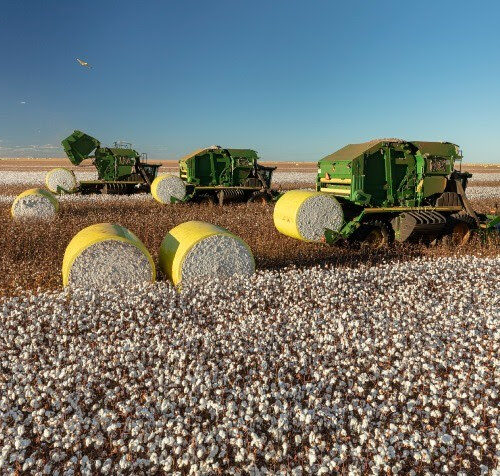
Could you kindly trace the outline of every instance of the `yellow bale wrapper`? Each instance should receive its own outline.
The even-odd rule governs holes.
[[[186,196],[186,186],[184,182],[180,177],[169,174],[165,174],[156,177],[151,185],[151,194],[155,200],[162,204],[169,204],[184,200]]]
[[[287,236],[297,239],[310,242],[321,241],[324,235],[324,230],[328,228],[338,232],[343,223],[343,212],[339,203],[334,197],[314,191],[304,190],[291,190],[282,195],[275,205],[273,217],[275,226],[279,232]]]
[[[59,211],[59,202],[53,195],[53,194],[46,190],[41,188],[33,188],[25,191],[18,195],[14,200],[11,207],[11,215],[15,218],[37,218],[36,213],[36,206],[34,206],[32,210],[27,209],[29,198],[39,199],[41,203],[49,206],[44,206],[45,210],[40,211],[45,212],[40,215],[40,218],[45,218],[45,213],[50,212],[53,216]],[[25,202],[27,206],[23,210],[20,206]]]
[[[115,284],[111,281],[126,282],[133,276],[119,276],[120,272],[126,272],[130,267],[132,275],[135,268],[142,265],[144,271],[142,274],[149,277],[148,281],[154,282],[156,278],[156,272],[154,263],[149,252],[139,238],[125,227],[116,224],[102,223],[86,227],[75,235],[68,245],[64,255],[62,268],[63,286],[70,284],[71,272],[76,261],[97,244],[107,243],[109,253],[111,256],[113,243],[117,244],[116,249],[122,243],[136,248],[139,252],[139,260],[135,261],[124,253],[111,259],[106,259],[105,248],[95,250],[103,255],[88,261],[89,265],[87,269],[83,268],[82,272],[87,275],[89,282],[93,279],[96,283],[99,279],[94,279],[94,275],[109,280],[103,284]],[[128,259],[133,261],[130,263],[124,262]],[[86,278],[82,276],[81,281]]]
[[[190,221],[179,225],[172,229],[165,237],[161,245],[159,256],[159,266],[163,273],[177,286],[185,277],[212,277],[223,276],[228,277],[234,274],[249,275],[255,271],[255,264],[252,252],[246,243],[240,238],[223,228],[212,224],[200,221]]]

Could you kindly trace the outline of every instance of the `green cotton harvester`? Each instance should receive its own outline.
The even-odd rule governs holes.
[[[394,240],[401,242],[409,240],[433,243],[440,239],[459,245],[467,242],[473,230],[485,232],[498,229],[500,217],[475,213],[466,195],[467,180],[473,175],[454,168],[457,163],[461,164],[462,154],[458,146],[448,142],[411,141],[396,139],[377,139],[365,143],[350,144],[319,160],[316,187],[317,196],[332,196],[337,200],[340,219],[337,229],[323,228],[322,241],[333,243],[342,239],[366,244],[376,248],[383,246]],[[289,225],[281,216],[274,222],[280,232],[296,238],[299,236],[294,227]],[[290,214],[285,211],[280,211],[286,218]],[[287,196],[287,191],[280,200]]]
[[[79,185],[79,191],[84,194],[97,193],[130,194],[140,192],[149,192],[151,184],[157,174],[160,164],[153,164],[147,163],[147,156],[132,149],[130,143],[116,142],[113,147],[101,147],[100,141],[83,132],[75,130],[72,134],[62,141],[62,145],[71,163],[78,166],[84,159],[91,159],[97,170],[97,180],[81,181]]]
[[[227,149],[216,145],[198,150],[184,157],[179,160],[180,178],[186,183],[186,196],[185,200],[214,202],[218,201],[220,205],[226,201],[269,201],[275,196],[275,192],[271,189],[272,174],[276,167],[265,167],[258,163],[258,154],[252,149]]]
[[[455,164],[462,161],[462,153],[457,145],[447,142],[410,141],[395,139],[377,139],[365,143],[348,145],[319,161],[316,187],[317,191],[334,195],[341,204],[344,212],[345,225],[336,233],[326,230],[325,236],[326,242],[333,242],[340,238],[353,238],[380,246],[394,239],[401,242],[413,238],[425,237],[434,239],[446,236],[451,238],[454,243],[461,244],[468,240],[471,230],[493,228],[498,224],[498,217],[482,215],[475,212],[466,196],[465,192],[470,173],[455,170]]]

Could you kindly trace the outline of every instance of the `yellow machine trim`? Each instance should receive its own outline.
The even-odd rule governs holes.
[[[352,183],[352,179],[350,178],[344,178],[346,179],[340,178],[327,179],[325,178],[320,178],[320,182],[322,183],[337,184],[350,184]]]
[[[321,189],[320,187],[320,191],[328,193],[330,193],[342,195],[350,195],[351,191],[350,189],[322,187]]]
[[[75,260],[84,250],[97,243],[110,240],[121,241],[132,245],[138,248],[147,258],[151,266],[152,274],[152,283],[156,278],[156,271],[154,263],[148,250],[138,237],[126,228],[119,225],[108,223],[102,223],[89,226],[83,229],[74,236],[68,245],[65,251],[62,268],[63,285],[68,286],[71,268]]]

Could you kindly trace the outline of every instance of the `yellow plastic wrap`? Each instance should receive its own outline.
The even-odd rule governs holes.
[[[65,251],[62,268],[63,286],[68,285],[71,268],[76,258],[86,249],[96,243],[109,240],[121,241],[132,245],[138,248],[147,258],[151,266],[152,272],[152,283],[156,278],[156,271],[154,263],[148,250],[136,235],[123,226],[107,223],[102,223],[89,226],[80,231],[72,238]]]
[[[74,178],[75,182],[75,186],[71,189],[65,190],[68,192],[72,192],[76,190],[77,186],[77,181],[75,175],[73,171],[63,167],[58,167],[49,171],[46,175],[45,180],[45,184],[48,190],[49,190],[53,193],[59,193],[59,190],[54,190],[49,184],[49,180],[51,175],[56,172],[60,170],[66,171],[67,172],[71,174]]]
[[[151,185],[151,193],[154,199],[163,204],[164,203],[159,196],[158,197],[157,190],[158,186],[162,179],[163,179],[168,175],[160,175],[162,176],[157,176],[153,181]]]
[[[215,235],[222,235],[229,236],[241,242],[248,250],[251,256],[253,257],[251,250],[245,242],[224,228],[208,223],[200,221],[190,221],[181,224],[172,229],[165,237],[161,245],[159,256],[159,266],[163,273],[170,278],[172,282],[176,285],[182,281],[182,268],[184,260],[190,251],[197,243],[206,238]]]
[[[183,183],[180,177],[170,174],[161,175],[156,177],[153,181],[151,185],[151,194],[155,200],[162,204],[168,204],[172,203],[170,200],[166,201],[158,194],[158,189],[160,185],[163,180],[171,178],[175,178],[181,184]],[[182,197],[178,197],[174,199],[174,201],[181,200],[185,197],[183,195]],[[185,195],[185,189],[184,192]]]
[[[300,233],[297,226],[297,217],[300,207],[305,200],[317,194],[317,192],[302,190],[292,190],[287,192],[276,202],[273,215],[274,224],[278,231],[283,234],[300,240],[304,239]]]
[[[32,195],[41,195],[47,198],[54,205],[56,213],[59,209],[59,204],[58,200],[54,197],[52,193],[44,189],[38,188],[33,188],[25,191],[18,195],[13,202],[11,209],[11,214],[14,218],[14,212],[15,206],[19,200],[27,196]]]
[[[301,234],[298,224],[301,211],[301,207],[305,204],[307,200],[317,198],[333,202],[332,214],[336,214],[336,223],[322,223],[326,226],[335,226],[339,229],[343,219],[343,213],[341,207],[335,198],[326,194],[318,192],[306,190],[291,190],[282,195],[276,203],[273,214],[273,218],[275,226],[279,232],[290,237],[309,242],[318,241],[307,238]],[[321,220],[316,223],[321,224]]]

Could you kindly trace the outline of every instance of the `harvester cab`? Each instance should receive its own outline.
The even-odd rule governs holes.
[[[152,182],[156,176],[160,164],[148,164],[146,154],[140,154],[132,148],[131,143],[115,142],[113,147],[101,147],[100,141],[83,132],[76,130],[72,134],[62,141],[62,145],[70,161],[78,167],[84,159],[91,159],[97,171],[97,181],[80,181],[80,192],[85,193],[94,193],[98,192],[105,193],[128,194],[143,191],[149,191]]]

